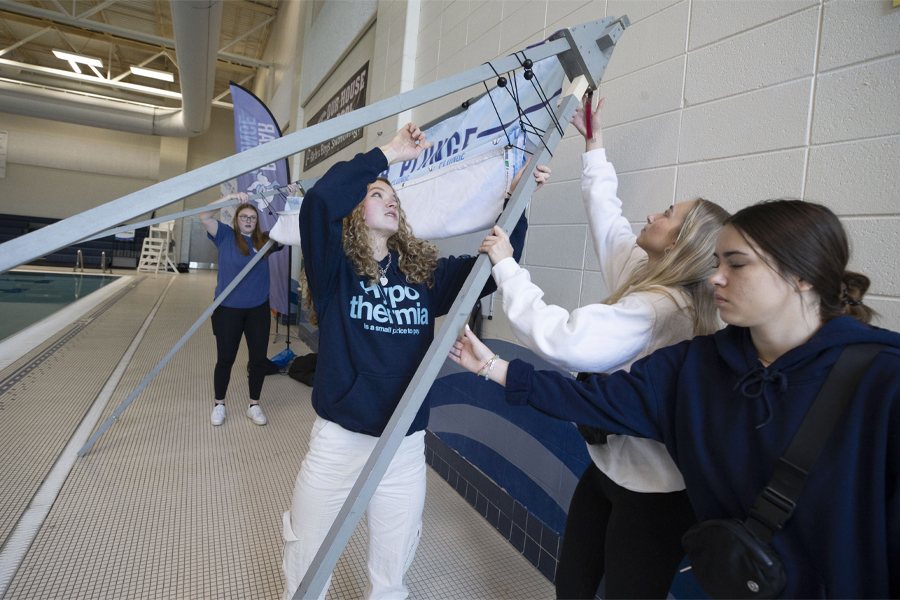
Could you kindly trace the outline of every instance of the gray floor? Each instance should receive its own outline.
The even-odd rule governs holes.
[[[220,427],[210,426],[215,343],[207,322],[85,457],[77,460],[3,598],[276,598],[281,596],[281,514],[288,506],[295,477],[307,447],[314,415],[309,400],[311,389],[283,375],[266,378],[262,403],[270,424],[260,428],[245,417],[247,389],[245,348],[238,356],[228,394],[226,423]],[[172,277],[153,275],[134,279],[137,284],[121,298],[89,314],[0,373],[0,540],[5,542]],[[553,587],[453,490],[429,468],[423,539],[407,577],[412,598],[552,598]],[[212,301],[215,279],[213,273],[178,274],[102,415],[102,423]],[[339,561],[329,598],[359,598],[364,590],[365,532],[360,526]],[[291,346],[300,355],[307,349],[296,341]],[[272,346],[271,356],[285,346],[281,343]]]

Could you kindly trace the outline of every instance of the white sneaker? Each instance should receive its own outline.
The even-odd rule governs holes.
[[[212,425],[217,426],[222,425],[225,419],[225,404],[216,404],[212,413],[211,417],[211,421]]]
[[[267,424],[267,420],[261,409],[259,405],[249,405],[248,407],[247,416],[256,424],[261,426]]]

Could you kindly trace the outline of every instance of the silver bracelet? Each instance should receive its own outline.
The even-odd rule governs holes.
[[[484,375],[485,381],[489,380],[489,376],[494,367],[495,363],[499,358],[499,354],[495,354],[488,362],[485,366],[487,369]]]

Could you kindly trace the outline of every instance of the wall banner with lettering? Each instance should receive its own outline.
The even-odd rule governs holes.
[[[315,125],[365,106],[369,63],[369,61],[346,83],[306,125],[308,127]],[[308,149],[304,152],[304,171],[314,166],[363,137],[363,128],[358,128]]]

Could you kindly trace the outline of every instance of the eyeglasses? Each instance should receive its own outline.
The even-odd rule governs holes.
[[[253,215],[239,215],[240,216],[238,218],[242,221],[250,223],[250,222],[254,222],[257,220],[257,216]]]

